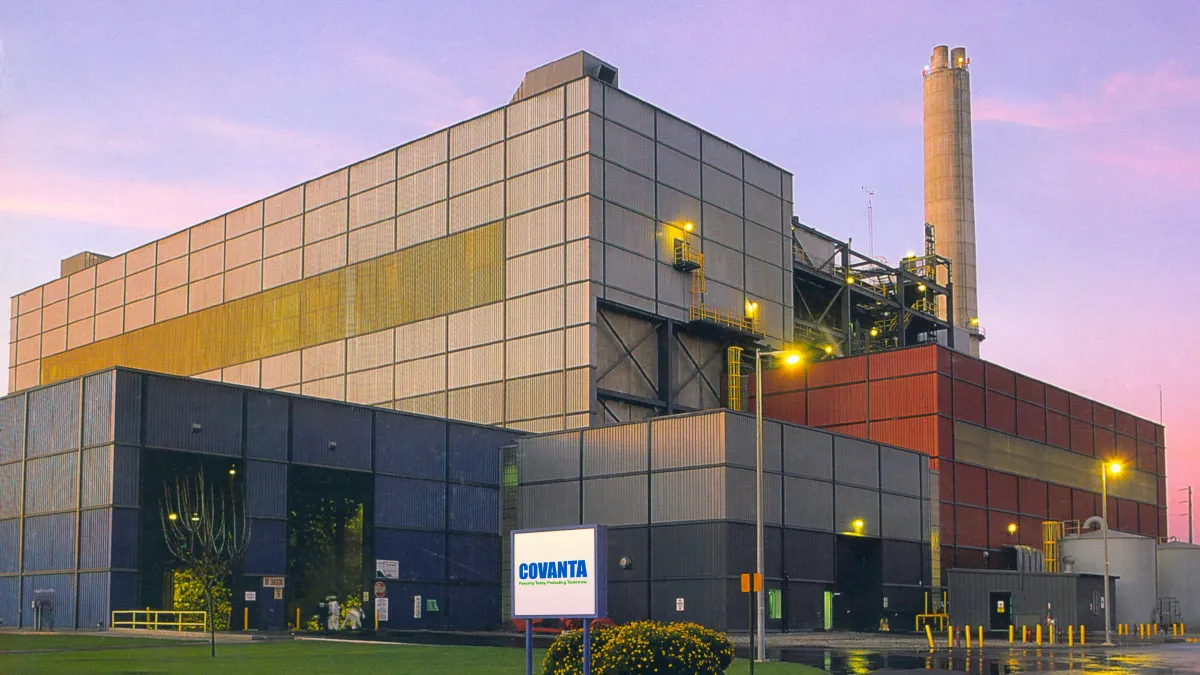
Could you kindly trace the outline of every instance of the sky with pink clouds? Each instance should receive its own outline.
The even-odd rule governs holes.
[[[621,87],[794,172],[797,215],[806,223],[867,248],[864,185],[874,190],[875,251],[893,259],[920,245],[923,215],[920,71],[935,44],[966,45],[972,64],[980,314],[988,333],[984,358],[1142,416],[1157,420],[1162,387],[1168,439],[1172,534],[1186,536],[1177,487],[1200,483],[1200,354],[1191,343],[1200,328],[1200,73],[1200,2],[1056,2],[950,3],[582,2],[560,0],[511,3],[77,2],[0,4],[0,296],[8,297],[57,276],[59,260],[84,249],[115,254],[507,102],[526,70],[583,48],[620,67]],[[0,324],[7,327],[9,306],[2,302]]]

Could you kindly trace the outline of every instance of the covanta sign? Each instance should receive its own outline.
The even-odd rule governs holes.
[[[547,584],[551,583],[560,584],[585,583],[588,576],[587,563],[585,559],[530,563],[523,563],[518,566],[518,585],[525,585],[542,583]]]
[[[518,531],[511,533],[512,559],[513,618],[596,618],[606,615],[605,528],[595,525]]]

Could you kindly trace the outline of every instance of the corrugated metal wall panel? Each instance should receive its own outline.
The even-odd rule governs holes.
[[[397,149],[397,176],[404,176],[426,168],[437,163],[446,161],[448,140],[446,131],[441,131],[408,143]],[[496,113],[458,126],[451,130],[450,144],[456,148],[460,146],[454,139],[464,128],[496,118]],[[477,139],[468,138],[476,143],[465,145],[464,152],[479,147],[484,144]],[[497,113],[502,120],[503,111]]]
[[[879,452],[881,484],[881,489],[920,498],[922,494],[922,477],[925,472],[926,461],[924,457],[912,453],[881,446]]]
[[[960,506],[955,509],[955,527],[956,543],[961,546],[967,546],[981,548],[987,547],[988,525],[987,510]]]
[[[288,398],[280,395],[255,392],[246,392],[246,456],[264,459],[287,460],[287,438]]]
[[[75,569],[75,535],[76,520],[74,512],[26,518],[24,522],[23,557],[23,567],[26,572]]]
[[[956,379],[964,380],[980,386],[984,386],[984,362],[966,355],[955,351],[952,355],[953,374]]]
[[[98,448],[89,448],[82,451],[81,507],[85,508],[110,504],[112,500],[112,445]]]
[[[53,386],[33,391],[28,394],[29,409],[28,418],[27,457],[36,457],[64,450],[80,447],[81,419],[81,380],[71,380]]]
[[[43,615],[43,625],[52,629],[75,628],[75,574],[53,574],[51,575],[33,575],[23,577],[22,582],[23,599],[33,600],[36,590],[52,591],[51,615],[47,613]],[[21,610],[21,625],[26,626],[34,626],[34,610],[29,602],[23,602]]]
[[[499,490],[495,488],[469,485],[452,484],[448,485],[448,503],[447,526],[448,530],[494,534],[498,534],[500,530],[500,499]]]
[[[649,470],[649,423],[618,425],[587,430],[583,432],[583,476],[596,476]]]
[[[375,529],[375,539],[374,554],[377,559],[396,560],[399,564],[399,581],[441,581],[445,578],[446,556],[446,533],[440,532],[397,530],[379,527]]]
[[[1047,411],[1046,416],[1047,427],[1046,434],[1046,442],[1051,445],[1065,449],[1070,449],[1071,445],[1071,420],[1066,416],[1055,412]]]
[[[583,481],[583,522],[599,523],[609,526],[634,525],[644,525],[649,521],[648,502],[649,479],[646,474],[587,480]]]
[[[806,393],[802,391],[771,395],[770,393],[763,399],[763,412],[765,417],[803,425],[807,423],[807,400]],[[752,409],[755,404],[752,396],[747,405],[747,409]]]
[[[80,511],[79,544],[79,569],[108,569],[111,565],[112,542],[110,537],[112,530],[112,512],[110,508]]]
[[[725,469],[725,506],[724,519],[751,522],[755,520],[757,508],[756,502],[755,475],[753,470],[729,467]],[[782,504],[781,500],[782,478],[779,474],[767,473],[764,477],[763,499],[764,503],[764,522],[769,525],[780,525],[782,521]]]
[[[0,574],[18,573],[19,569],[20,552],[21,548],[19,544],[21,520],[17,518],[0,521]],[[0,603],[8,601],[0,594]]]
[[[274,575],[286,573],[287,522],[282,520],[250,519],[250,538],[247,548],[244,563],[244,572],[249,575]]]
[[[784,424],[782,428],[783,432],[783,471],[787,473],[829,480],[833,479],[833,434]]]
[[[1115,456],[1117,447],[1115,432],[1099,427],[1093,427],[1094,441],[1094,453],[1096,457],[1107,458]],[[1133,458],[1125,458],[1128,461]]]
[[[813,389],[808,391],[808,416],[809,424],[820,427],[849,424],[865,421],[866,395],[864,384],[850,384],[819,389]]]
[[[567,433],[521,439],[517,456],[518,476],[522,484],[539,481],[569,479],[577,479],[580,474],[580,432],[569,432]]]
[[[513,432],[456,424],[451,424],[448,429],[448,438],[447,479],[451,481],[480,483],[495,486],[500,485],[500,448],[510,443],[519,436]]]
[[[1115,412],[1113,408],[1097,403],[1093,403],[1093,420],[1095,425],[1102,428],[1110,430],[1115,430]]]
[[[114,438],[118,442],[137,444],[141,442],[142,375],[124,371],[117,371],[115,387]]]
[[[1047,484],[1041,481],[1021,477],[1019,481],[1019,509],[1021,513],[1033,515],[1045,518],[1048,514],[1048,495]]]
[[[930,374],[896,378],[872,382],[870,388],[870,412],[872,420],[938,413],[937,381],[938,375]]]
[[[1084,420],[1090,423],[1093,421],[1093,405],[1092,401],[1083,397],[1073,394],[1069,394],[1070,402],[1070,415],[1074,418]]]
[[[375,525],[387,527],[434,529],[444,529],[446,525],[445,511],[446,507],[446,485],[440,482],[379,475],[375,477],[376,483],[375,506]]]
[[[1067,487],[1058,485],[1051,484],[1047,486],[1048,488],[1048,512],[1049,518],[1056,520],[1069,520],[1073,518],[1072,513],[1072,498],[1071,489]]]
[[[834,439],[834,478],[837,482],[874,488],[879,488],[879,448],[877,444],[836,435]]]
[[[370,411],[333,403],[298,398],[292,400],[292,458],[294,462],[322,466],[369,471],[371,467],[371,446],[372,424]]]
[[[953,386],[953,397],[954,401],[953,414],[954,418],[980,425],[984,425],[986,420],[985,415],[985,394],[983,388],[957,380]]]
[[[1152,445],[1144,441],[1138,441],[1137,458],[1138,468],[1145,471],[1151,471],[1155,473],[1159,473],[1156,448]]]
[[[307,182],[304,186],[304,206],[306,211],[345,197],[348,189],[348,172],[345,168],[322,177]]]
[[[892,445],[917,451],[929,455],[936,455],[938,447],[938,424],[939,418],[936,414],[923,416],[873,422],[870,429],[871,439]]]
[[[987,426],[992,429],[1010,434],[1016,434],[1016,399],[990,390],[986,394],[986,412]]]
[[[507,215],[514,215],[564,199],[564,178],[565,164],[557,163],[547,167],[507,180]]]
[[[1072,418],[1070,423],[1071,427],[1071,450],[1083,454],[1091,456],[1095,456],[1093,427],[1090,423],[1080,420]]]
[[[1137,441],[1131,437],[1119,434],[1116,435],[1116,456],[1124,459],[1128,462],[1133,463],[1138,457]],[[1157,473],[1153,464],[1147,464],[1149,473]]]
[[[655,527],[650,530],[650,576],[654,580],[704,577],[720,577],[726,575],[726,542],[730,532],[728,523],[695,523],[678,525]]]
[[[580,524],[580,484],[577,480],[572,482],[549,483],[537,485],[522,485],[519,489],[519,499],[518,528],[522,529],[563,526]]]
[[[112,501],[114,505],[133,506],[139,506],[139,488],[140,482],[139,449],[125,446],[115,446],[113,450],[112,469],[113,482],[112,489]]]
[[[147,446],[187,450],[232,456],[241,455],[242,431],[242,391],[195,380],[145,376],[145,442]]]
[[[981,468],[957,463],[954,470],[955,478],[955,490],[956,500],[960,503],[966,503],[981,506],[986,506],[987,488],[987,471]]]
[[[444,609],[446,626],[452,630],[493,630],[501,625],[501,589],[499,585],[448,585],[445,589]]]
[[[56,511],[75,508],[77,501],[79,458],[78,453],[69,453],[31,460],[26,463],[25,508],[26,514]]]
[[[25,420],[25,394],[0,399],[0,462],[6,462],[19,459],[23,456],[24,450]]]
[[[111,519],[111,539],[112,543],[111,564],[112,568],[119,568],[135,570],[139,568],[138,557],[138,542],[141,526],[140,511],[136,509],[120,508],[113,508]]]
[[[835,485],[834,495],[835,513],[834,530],[840,532],[855,532],[854,521],[860,519],[864,521],[862,532],[865,536],[879,537],[881,524],[880,517],[880,492],[843,485]],[[918,526],[920,521],[919,505],[915,516]]]
[[[989,508],[1014,512],[1018,510],[1018,480],[1016,475],[998,471],[988,471],[987,484]]]
[[[375,411],[375,471],[432,479],[445,479],[447,422],[439,420],[412,417],[380,411]]]
[[[1045,408],[1022,401],[1017,401],[1017,432],[1020,436],[1044,443],[1046,442],[1046,419],[1047,413]]]
[[[520,134],[530,129],[560,118],[564,115],[564,105],[565,87],[560,86],[538,95],[508,106],[507,111],[507,135],[512,136]]]
[[[21,588],[21,578],[16,576],[10,577],[0,577],[0,622],[7,626],[17,626],[20,618],[22,603],[19,598]]]
[[[287,504],[287,465],[280,463],[253,461],[247,460],[245,464],[246,480],[246,508],[248,516],[257,517],[286,517],[288,513]]]
[[[526,134],[509,139],[507,145],[507,175],[517,175],[563,159],[564,145],[564,123],[558,122]],[[588,118],[584,117],[577,120],[585,120]],[[582,130],[586,135],[586,127]]]
[[[812,363],[808,369],[808,387],[823,387],[831,385],[865,381],[866,377],[866,357],[859,356]]]
[[[84,378],[83,383],[84,392],[83,445],[94,445],[113,441],[113,421],[112,414],[113,392],[113,372],[109,371]]]
[[[918,374],[938,372],[938,347],[930,345],[893,350],[869,355],[869,365],[871,380]]]
[[[78,581],[79,590],[78,609],[78,623],[80,629],[94,629],[108,626],[111,618],[109,610],[110,588],[110,574],[106,572],[80,573]]]
[[[651,421],[651,468],[656,469],[697,466],[723,463],[725,459],[725,435],[726,415],[720,412],[681,418]]]
[[[726,514],[725,468],[715,467],[710,468],[678,471],[651,474],[651,523],[659,523],[722,519]]]
[[[446,538],[446,575],[449,581],[460,582],[474,582],[496,584],[500,584],[501,556],[501,540],[499,536],[488,535],[450,534]]]
[[[0,465],[0,518],[19,516],[21,511],[22,479],[22,465],[17,462],[4,465]]]
[[[1016,382],[1015,373],[989,362],[984,362],[985,366],[985,375],[986,385],[988,389],[996,391],[1012,396],[1016,394]]]
[[[833,485],[830,483],[789,476],[784,476],[783,520],[786,527],[800,527],[813,530],[832,531],[834,526],[834,515],[833,510],[834,502]]]

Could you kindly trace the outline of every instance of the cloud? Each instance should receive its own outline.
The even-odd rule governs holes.
[[[467,94],[465,89],[456,81],[416,60],[359,45],[347,45],[341,49],[343,57],[350,66],[367,76],[385,82],[387,86],[407,95],[410,99],[405,101],[406,112],[399,113],[400,118],[418,124],[431,131],[446,127],[466,117],[470,117],[487,110],[487,103],[478,96]]]
[[[232,145],[238,151],[250,153],[293,154],[310,162],[314,156],[332,156],[340,160],[347,156],[358,156],[363,153],[348,147],[350,143],[337,135],[305,132],[287,128],[256,125],[230,118],[216,115],[187,115],[178,122],[181,130],[196,133],[207,138]]]

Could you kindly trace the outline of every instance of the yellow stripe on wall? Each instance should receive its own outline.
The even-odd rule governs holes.
[[[193,375],[467,309],[504,300],[503,228],[500,222],[419,245],[106,339],[42,359],[40,377],[42,385],[72,378],[94,371],[118,366],[183,375]]]

